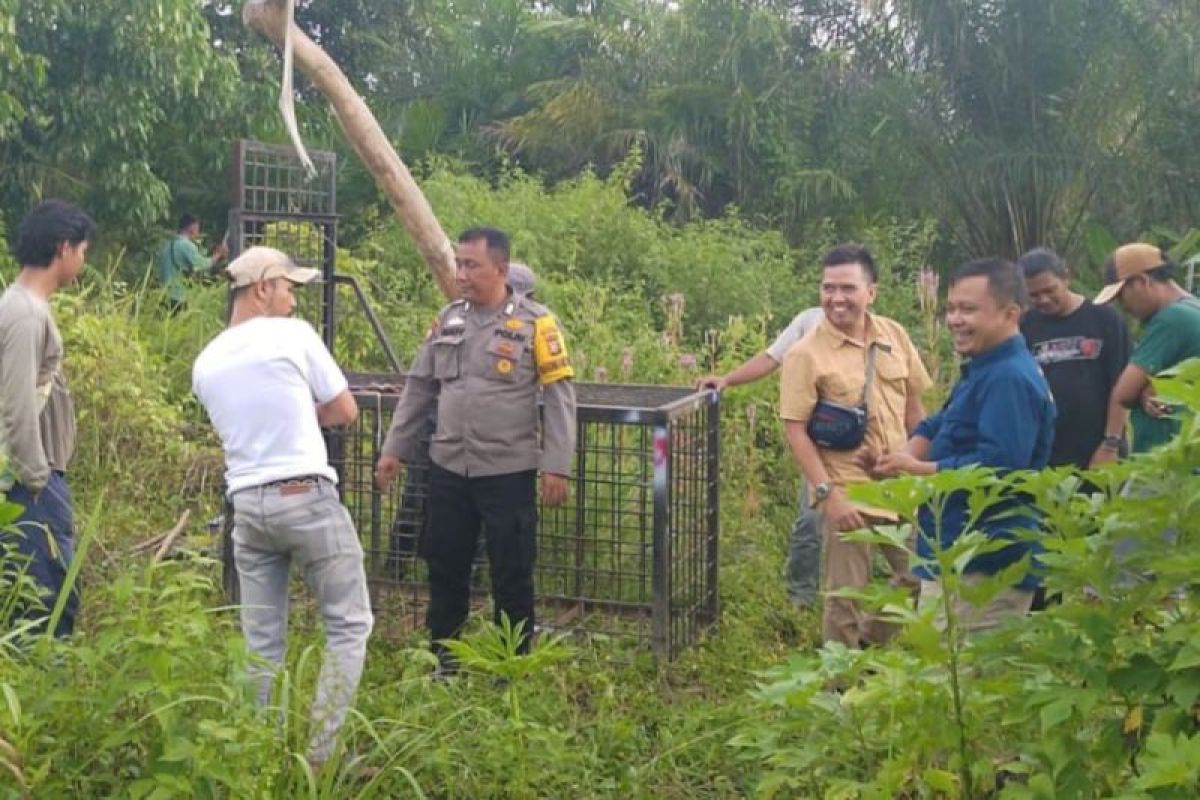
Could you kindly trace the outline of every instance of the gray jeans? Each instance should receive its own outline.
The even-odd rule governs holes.
[[[1150,579],[1152,575],[1131,570],[1126,565],[1143,546],[1142,540],[1137,537],[1123,537],[1115,540],[1112,547],[1114,559],[1120,569],[1114,584],[1115,588],[1127,590],[1146,580]],[[1120,493],[1121,497],[1144,498],[1153,497],[1158,491],[1153,485],[1131,478],[1122,488]],[[1164,543],[1172,545],[1178,541],[1178,529],[1172,527],[1161,530],[1160,538]]]
[[[241,622],[250,652],[264,662],[251,667],[258,680],[258,702],[268,704],[275,675],[284,662],[287,634],[290,571],[293,563],[301,570],[307,585],[316,598],[324,622],[326,647],[312,707],[313,731],[307,758],[320,763],[329,759],[339,729],[344,720],[360,680],[373,621],[363,562],[363,551],[348,512],[340,502],[334,485],[322,478],[313,486],[257,487],[236,492],[232,497],[234,512],[234,553],[241,593]]]
[[[820,513],[810,508],[807,481],[802,478],[799,491],[798,510],[790,535],[786,568],[787,591],[793,604],[807,607],[815,604],[819,593],[822,538],[822,522]]]

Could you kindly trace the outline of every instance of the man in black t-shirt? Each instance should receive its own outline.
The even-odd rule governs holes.
[[[1049,466],[1073,465],[1086,470],[1093,453],[1104,438],[1108,396],[1129,359],[1132,345],[1128,329],[1119,314],[1109,306],[1099,305],[1070,289],[1069,273],[1063,260],[1050,249],[1038,248],[1019,258],[1032,306],[1022,319],[1021,330],[1032,353],[1039,364],[1051,388],[1059,411]]]
[[[1073,466],[1086,470],[1094,452],[1104,438],[1109,395],[1129,359],[1132,346],[1128,330],[1122,318],[1110,306],[1096,305],[1089,299],[1071,290],[1069,272],[1061,257],[1047,248],[1037,248],[1023,255],[1017,262],[1023,271],[1032,308],[1026,312],[1021,323],[1022,334],[1051,388],[1058,411],[1055,424],[1055,436],[1047,466]],[[1058,600],[1057,596],[1048,598],[1043,587],[1037,587],[1031,610],[1041,610]]]

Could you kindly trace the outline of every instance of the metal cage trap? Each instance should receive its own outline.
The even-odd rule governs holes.
[[[716,394],[675,387],[579,383],[577,389],[577,441],[570,499],[563,507],[539,509],[535,581],[540,629],[601,637],[670,659],[695,641],[718,616],[719,403]],[[327,435],[331,462],[338,471],[340,493],[360,533],[379,631],[402,634],[422,625],[427,599],[425,564],[416,556],[418,537],[425,523],[426,467],[408,464],[403,479],[385,495],[373,485],[373,469],[403,387],[402,369],[377,318],[352,278],[336,273],[336,161],[332,153],[311,153],[319,173],[310,182],[290,149],[243,140],[235,143],[233,207],[229,215],[233,255],[254,244],[272,244],[306,265],[320,268],[324,279],[305,291],[298,313],[318,325],[332,351],[339,314],[361,313],[372,326],[391,372],[347,373],[360,413],[354,426]],[[477,606],[487,598],[486,562],[479,562],[473,588]],[[338,286],[351,288],[353,302],[348,309],[339,306]],[[225,547],[226,581],[233,577],[231,547]]]

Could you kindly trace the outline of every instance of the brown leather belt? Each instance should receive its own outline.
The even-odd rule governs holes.
[[[263,484],[264,489],[277,489],[280,495],[287,496],[306,493],[318,487],[322,477],[315,475],[307,475],[284,479]]]

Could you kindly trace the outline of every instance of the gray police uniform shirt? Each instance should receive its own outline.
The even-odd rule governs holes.
[[[498,309],[480,309],[460,299],[441,310],[409,373],[381,453],[410,463],[422,460],[422,428],[428,414],[437,408],[437,425],[429,445],[429,457],[437,466],[462,476],[481,477],[533,470],[569,476],[576,437],[575,402],[572,371],[558,322],[545,306],[512,292]],[[544,398],[539,445],[538,393]]]

